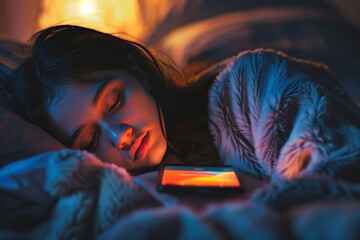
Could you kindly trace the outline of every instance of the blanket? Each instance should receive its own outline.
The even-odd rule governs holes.
[[[221,72],[210,91],[209,104],[210,127],[220,155],[224,163],[236,166],[258,175],[289,178],[315,172],[334,176],[353,162],[359,164],[353,159],[359,159],[360,141],[359,129],[360,125],[360,110],[349,97],[342,87],[333,77],[331,70],[324,65],[318,63],[292,58],[282,53],[271,50],[258,49],[260,50],[243,52],[239,55]]]
[[[209,94],[209,126],[223,162],[264,177],[270,177],[271,182],[248,196],[233,199],[229,202],[209,204],[204,210],[197,211],[185,205],[174,203],[170,206],[134,177],[130,176],[125,170],[114,165],[104,163],[88,152],[68,149],[47,153],[8,165],[0,170],[0,238],[13,239],[256,239],[287,239],[292,238],[305,239],[360,239],[360,186],[359,182],[360,156],[359,110],[331,75],[326,66],[291,58],[281,53],[264,49],[244,52],[233,58],[215,79]]]

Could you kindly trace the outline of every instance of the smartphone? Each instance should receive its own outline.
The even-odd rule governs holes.
[[[173,165],[167,164],[162,167],[158,179],[157,190],[163,192],[171,193],[212,194],[235,194],[243,192],[243,187],[237,172],[232,166],[205,166]]]

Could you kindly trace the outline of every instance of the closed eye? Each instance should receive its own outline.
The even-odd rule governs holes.
[[[97,147],[98,143],[99,131],[94,131],[94,132],[91,136],[91,138],[89,142],[85,147],[84,149],[90,152],[94,152]]]
[[[114,111],[118,108],[119,108],[122,102],[122,99],[123,95],[121,91],[119,90],[117,90],[115,94],[114,92],[114,97],[111,98],[113,99],[111,104],[107,111],[109,113],[113,112]]]

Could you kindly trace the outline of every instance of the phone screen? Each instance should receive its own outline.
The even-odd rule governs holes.
[[[161,182],[162,185],[192,186],[225,187],[240,187],[240,183],[233,169],[229,167],[230,168],[218,167],[205,167],[183,166],[165,166]]]
[[[220,189],[224,190],[229,189],[238,189],[242,186],[234,169],[230,166],[197,166],[175,165],[165,165],[162,170],[160,176],[158,187],[159,190],[187,190],[191,189],[194,190],[215,191]]]

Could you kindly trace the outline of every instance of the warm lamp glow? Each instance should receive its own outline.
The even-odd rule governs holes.
[[[80,3],[80,13],[84,15],[92,14],[96,13],[98,8],[97,4],[93,1],[83,1],[81,2]]]
[[[59,24],[70,24],[79,25],[96,29],[104,32],[115,33],[125,33],[140,39],[143,37],[144,33],[143,29],[146,29],[141,21],[139,10],[138,1],[120,0],[42,0],[42,12],[39,21],[39,25],[40,29]]]

